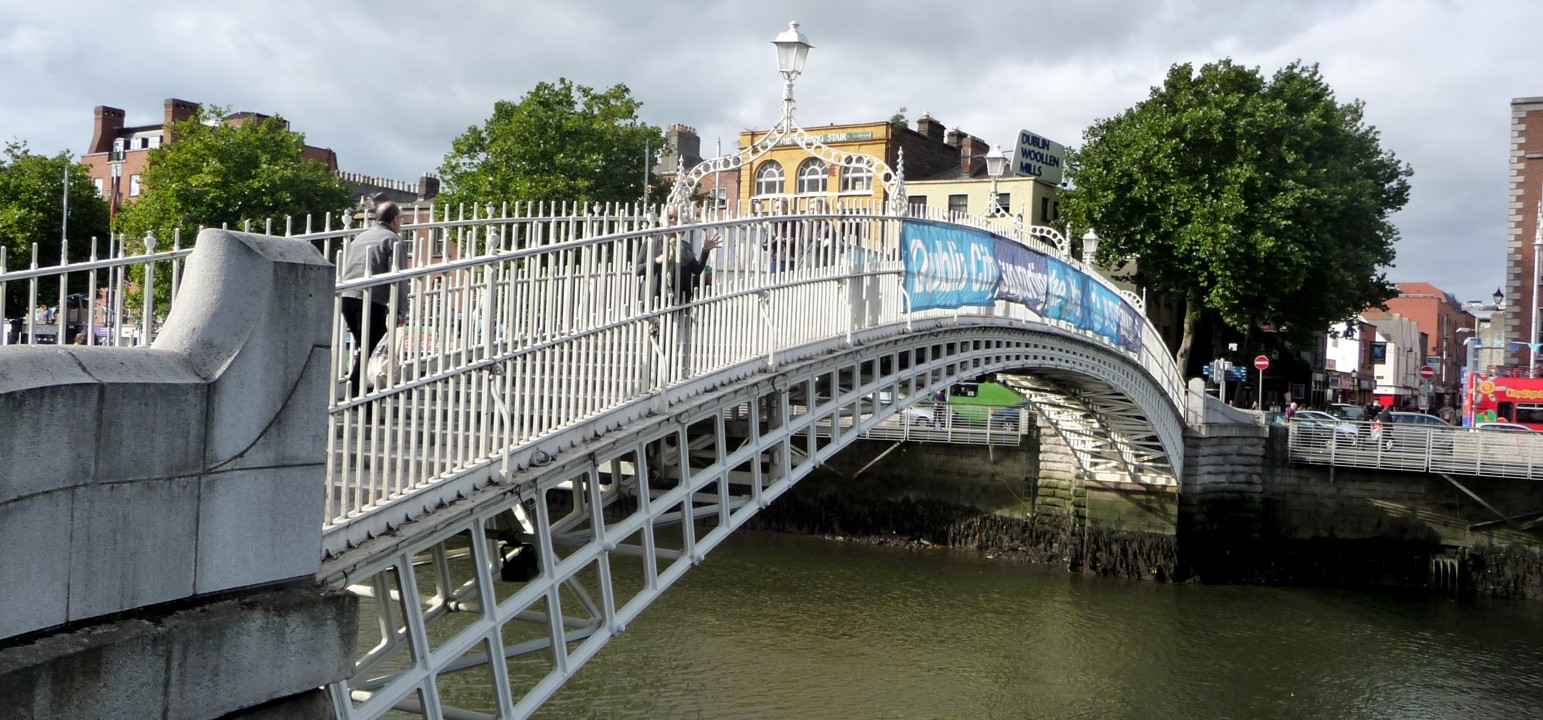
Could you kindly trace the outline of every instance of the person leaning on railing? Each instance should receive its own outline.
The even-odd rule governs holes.
[[[647,296],[673,300],[674,304],[690,302],[696,286],[707,266],[710,253],[723,244],[718,233],[710,233],[703,239],[701,250],[697,252],[687,232],[676,229],[656,234],[643,243],[634,269],[642,282],[642,288]],[[667,211],[666,227],[680,225],[678,210],[672,208]],[[670,292],[666,296],[664,285],[668,281]]]
[[[389,313],[391,294],[389,285],[344,291],[340,300],[340,308],[343,319],[355,342],[356,357],[349,376],[349,383],[354,397],[362,394],[363,368],[371,352],[391,328]],[[403,242],[398,233],[401,221],[399,208],[394,202],[384,201],[375,206],[375,224],[348,243],[343,257],[340,281],[359,280],[393,271],[396,249]],[[399,293],[399,307],[403,307],[407,301],[406,293]],[[369,313],[368,318],[364,314],[367,306]]]

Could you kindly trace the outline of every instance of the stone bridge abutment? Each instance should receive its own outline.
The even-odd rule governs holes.
[[[356,622],[353,596],[318,586],[325,477],[326,405],[334,270],[308,242],[206,229],[189,261],[177,305],[151,348],[0,346],[0,468],[0,588],[0,718],[222,717],[261,705],[286,717],[331,716],[331,708],[317,689],[350,671]]]

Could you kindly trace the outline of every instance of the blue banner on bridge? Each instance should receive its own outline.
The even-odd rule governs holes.
[[[1000,267],[1001,281],[997,295],[998,299],[1024,305],[1037,314],[1044,315],[1048,291],[1047,259],[1045,255],[1017,243],[997,239],[995,243],[997,261]]]
[[[910,310],[951,309],[966,306],[992,306],[995,302],[1000,276],[993,245],[995,239],[989,232],[926,222],[906,221],[902,223],[902,239],[904,271],[904,288],[910,301]]]
[[[955,308],[967,305],[990,306],[996,300],[1019,303],[1042,317],[1063,321],[1083,331],[1097,334],[1134,353],[1141,352],[1143,324],[1140,312],[1116,292],[1074,266],[1020,244],[982,231],[907,220],[902,230],[906,250],[904,287],[911,298],[911,310]]]

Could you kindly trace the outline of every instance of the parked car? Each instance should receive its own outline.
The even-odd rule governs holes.
[[[905,424],[915,427],[937,427],[939,414],[935,403],[928,400],[923,400],[902,410],[899,414]],[[879,406],[887,406],[895,403],[889,391],[880,391],[875,398]]]
[[[1474,427],[1474,431],[1519,434],[1543,434],[1539,431],[1524,425],[1516,423],[1504,422],[1479,422]]]
[[[1311,410],[1299,410],[1293,416],[1290,421],[1295,427],[1298,434],[1307,442],[1316,445],[1327,445],[1332,441],[1341,446],[1352,446],[1360,442],[1360,432],[1358,426],[1327,412]]]
[[[1334,403],[1329,406],[1328,413],[1337,417],[1350,421],[1359,421],[1371,419],[1366,417],[1366,408],[1355,404]]]
[[[1453,426],[1435,416],[1414,412],[1391,412],[1391,423],[1383,423],[1381,430],[1381,441],[1384,449],[1390,450],[1419,451],[1429,447],[1432,452],[1450,453],[1452,446],[1452,436]]]
[[[1020,428],[1020,418],[1023,412],[1032,406],[1029,401],[1020,401],[991,411],[989,418],[989,429],[1010,432],[1018,432]]]

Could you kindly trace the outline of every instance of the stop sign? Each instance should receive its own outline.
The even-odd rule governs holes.
[[[1435,369],[1429,365],[1423,365],[1419,370],[1419,376],[1423,379],[1428,380],[1433,378],[1435,374]]]
[[[1269,357],[1262,355],[1254,357],[1254,367],[1259,370],[1264,370],[1268,368],[1270,364]]]

